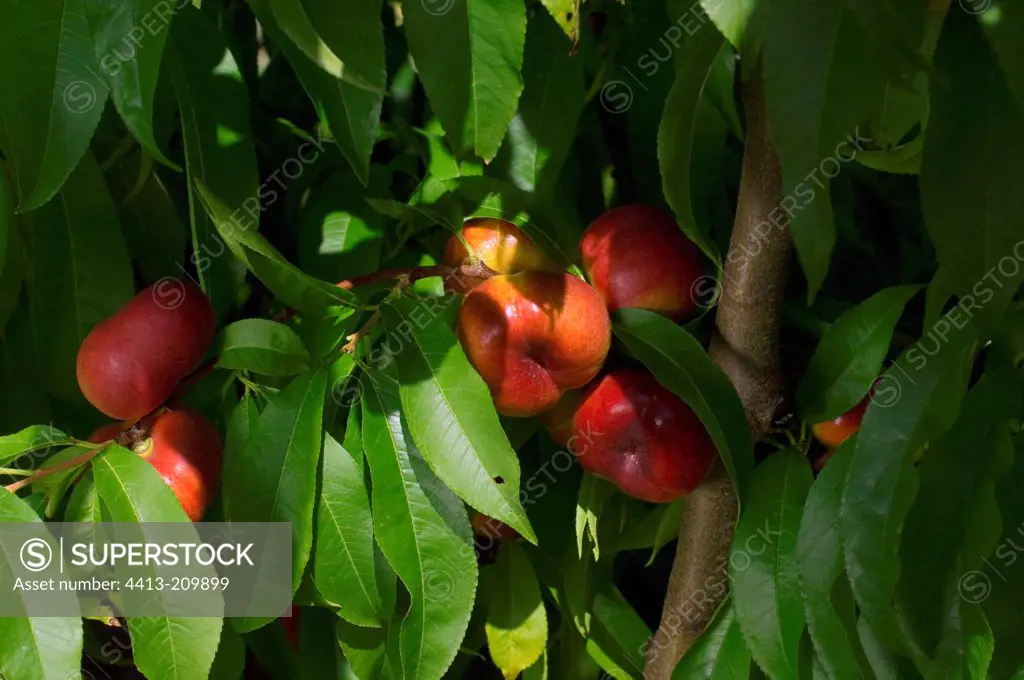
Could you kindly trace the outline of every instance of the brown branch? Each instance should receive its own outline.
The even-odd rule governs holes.
[[[339,282],[338,286],[347,290],[372,283],[402,279],[407,285],[421,279],[437,276],[448,278],[455,275],[459,275],[475,279],[486,279],[499,274],[478,260],[468,260],[460,265],[452,265],[444,264],[421,267],[405,268],[398,268],[383,270],[352,279]]]
[[[761,68],[743,86],[743,102],[746,115],[746,138],[737,208],[709,355],[730,378],[744,405],[755,441],[770,429],[774,412],[783,397],[777,352],[780,317],[779,309],[786,282],[791,245],[786,223],[774,227],[772,218],[778,219],[782,194],[781,170],[770,132],[765,104]],[[696,641],[728,593],[727,564],[737,509],[736,490],[720,464],[688,499],[659,629],[647,650],[646,680],[668,679],[682,657]]]
[[[99,446],[69,460],[51,467],[38,470],[30,476],[6,486],[6,490],[11,493],[15,493],[19,490],[34,483],[35,482],[51,475],[82,465],[90,460],[103,450],[106,446]]]

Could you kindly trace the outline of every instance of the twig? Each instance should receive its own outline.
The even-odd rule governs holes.
[[[777,353],[781,301],[787,277],[791,245],[788,229],[771,229],[763,233],[763,225],[771,224],[770,214],[780,207],[782,196],[781,170],[770,132],[760,66],[750,80],[743,85],[743,102],[746,114],[747,130],[736,215],[716,319],[716,328],[708,353],[732,381],[743,403],[755,441],[770,429],[775,409],[781,401],[782,389]],[[719,463],[706,481],[688,498],[659,628],[647,652],[646,680],[668,679],[679,661],[699,637],[728,593],[726,571],[737,510],[737,497],[731,481]]]
[[[342,347],[341,352],[344,353],[355,354],[357,347],[359,341],[367,335],[377,322],[381,315],[380,311],[376,310],[360,329],[345,338],[349,341]]]
[[[30,476],[20,480],[5,487],[8,492],[15,493],[19,490],[34,483],[39,480],[60,472],[79,466],[87,462],[97,455],[107,447],[104,444],[73,458],[49,468],[44,468],[35,472]]]
[[[499,274],[478,260],[471,258],[461,265],[450,265],[444,264],[421,267],[403,268],[398,268],[383,270],[352,279],[339,282],[338,286],[347,290],[360,286],[383,281],[402,280],[406,286],[421,279],[439,276],[448,278],[454,275],[459,275],[477,279],[486,279]]]

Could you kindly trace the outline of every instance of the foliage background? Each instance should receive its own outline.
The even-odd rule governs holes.
[[[265,0],[191,3],[181,0],[6,0],[0,7],[0,263],[0,432],[0,463],[12,469],[45,466],[102,422],[75,385],[74,356],[87,332],[149,283],[172,305],[183,276],[199,281],[218,312],[217,368],[187,395],[226,435],[225,483],[210,519],[292,521],[300,631],[294,652],[279,622],[129,619],[126,630],[67,619],[0,619],[0,673],[12,679],[140,672],[150,678],[238,677],[260,665],[271,677],[489,677],[641,677],[644,663],[705,601],[661,612],[683,502],[654,507],[624,497],[581,471],[532,421],[499,420],[449,329],[452,310],[437,280],[423,280],[396,297],[386,283],[349,293],[330,284],[387,268],[435,263],[451,230],[470,215],[500,215],[518,222],[551,254],[572,265],[581,229],[609,206],[639,201],[668,208],[707,257],[707,275],[693,291],[705,313],[682,328],[637,310],[616,317],[617,362],[641,362],[699,413],[738,489],[742,510],[727,567],[706,588],[733,594],[672,677],[1010,677],[1021,670],[1019,565],[1021,408],[1024,103],[1021,5],[1004,0],[772,0],[625,2],[418,0],[402,3]],[[754,445],[736,392],[703,350],[712,331],[724,260],[757,259],[763,240],[730,244],[745,136],[742,83],[761,77],[783,182],[777,215],[757,233],[788,229],[795,248],[779,344],[787,395],[776,432]],[[3,520],[182,519],[154,472],[113,446],[71,491],[69,476],[0,499]],[[844,413],[866,394],[883,370],[859,436],[841,448],[816,480],[808,460],[821,456],[805,425]],[[516,527],[529,541],[474,549],[465,502]],[[336,352],[377,306],[384,319],[357,357]],[[115,491],[118,475],[129,475],[136,494]]]

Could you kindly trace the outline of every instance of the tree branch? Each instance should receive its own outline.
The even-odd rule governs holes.
[[[743,403],[755,442],[770,429],[773,415],[783,396],[777,353],[781,301],[786,283],[791,245],[786,223],[772,225],[771,216],[779,219],[782,190],[781,170],[772,139],[765,104],[761,66],[743,87],[742,95],[746,118],[746,137],[736,215],[724,270],[715,331],[708,353],[732,381]],[[737,510],[736,491],[720,463],[703,484],[690,495],[684,511],[677,550],[659,628],[646,651],[645,679],[662,680],[669,678],[681,658],[697,640],[728,593],[728,559]]]

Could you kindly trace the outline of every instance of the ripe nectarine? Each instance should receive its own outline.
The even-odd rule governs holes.
[[[119,311],[93,328],[82,344],[77,356],[77,376],[80,388],[90,403],[106,415],[121,420],[134,420],[152,411],[168,398],[180,380],[198,365],[213,339],[215,330],[215,315],[209,301],[199,288],[190,283],[175,281],[167,291],[168,281],[164,280],[142,291]]]
[[[812,431],[816,439],[829,449],[834,449],[859,430],[865,412],[870,402],[870,395],[865,397],[849,411],[832,420],[819,423],[812,425]]]
[[[693,289],[703,270],[698,249],[681,230],[672,216],[654,207],[643,205],[627,205],[608,211],[592,222],[584,232],[580,244],[583,265],[591,282],[605,301],[611,311],[628,307],[644,308],[660,313],[676,321],[686,319],[696,308]]]
[[[500,274],[512,274],[524,271],[539,271],[558,272],[562,269],[533,243],[531,239],[515,224],[504,219],[479,217],[467,220],[463,225],[462,234],[465,243],[454,234],[450,237],[446,247],[444,262],[450,265],[461,265],[469,256],[468,246],[484,265]],[[449,289],[460,293],[464,293],[480,284],[483,280],[454,275],[446,281]]]
[[[150,462],[173,492],[191,521],[199,521],[213,498],[220,478],[222,455],[222,442],[217,430],[199,413],[186,409],[162,412],[153,421],[148,437],[134,446],[134,451]]]
[[[515,541],[521,538],[520,534],[511,527],[500,521],[487,516],[479,512],[475,512],[471,519],[471,525],[474,537],[491,539],[493,541]]]
[[[578,389],[565,392],[554,406],[538,415],[538,419],[544,425],[554,442],[560,446],[566,447],[573,433],[572,422],[583,395]]]
[[[652,502],[669,502],[692,491],[704,480],[715,460],[716,449],[701,421],[687,405],[674,394],[659,384],[650,373],[637,369],[619,369],[606,374],[587,389],[573,422],[574,431],[593,431],[586,449],[577,453],[582,468],[614,483],[629,496]]]
[[[565,391],[583,386],[595,376],[603,364],[610,348],[610,321],[606,308],[594,289],[578,278],[567,274],[523,272],[507,276],[493,276],[468,293],[459,311],[457,326],[458,336],[469,360],[490,388],[497,411],[505,415],[522,417],[535,415],[553,406]]]

